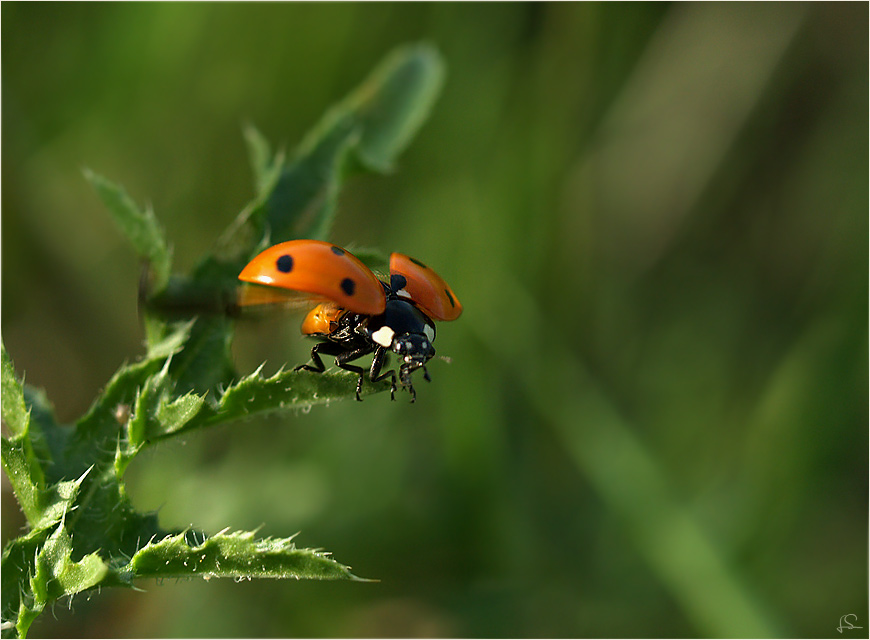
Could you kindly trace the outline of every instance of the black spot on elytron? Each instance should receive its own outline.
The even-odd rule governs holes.
[[[451,307],[455,307],[455,302],[453,297],[450,291],[446,289],[444,291],[451,305]]]
[[[333,245],[330,248],[333,253],[338,256],[342,256],[346,254],[345,250],[340,247]]]
[[[288,273],[292,271],[294,262],[292,256],[288,254],[286,254],[279,257],[276,262],[276,266],[279,271],[283,273]]]
[[[409,257],[410,261],[420,267],[426,269],[428,269],[427,265],[414,258]]]
[[[340,287],[345,294],[349,296],[353,296],[355,289],[355,282],[350,278],[345,278],[340,282]]]
[[[390,287],[393,292],[397,292],[405,288],[407,284],[407,280],[404,275],[396,274],[391,274],[390,281]]]

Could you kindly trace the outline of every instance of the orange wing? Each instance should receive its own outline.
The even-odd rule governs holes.
[[[390,275],[402,275],[406,281],[405,286],[398,292],[400,296],[404,293],[428,315],[434,319],[444,321],[456,320],[462,312],[462,307],[449,285],[434,271],[419,261],[399,253],[392,253],[390,259]]]
[[[366,266],[348,251],[330,243],[314,240],[293,240],[270,247],[254,258],[238,276],[241,281],[307,293],[318,298],[333,301],[344,308],[357,313],[375,315],[384,312],[386,298],[382,284]],[[276,296],[276,301],[283,296]]]

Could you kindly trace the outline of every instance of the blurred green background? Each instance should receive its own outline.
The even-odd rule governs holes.
[[[381,396],[215,429],[164,445],[137,459],[128,474],[132,500],[142,510],[158,509],[164,527],[251,528],[325,549],[375,583],[216,580],[140,585],[146,592],[111,590],[61,603],[32,627],[32,637],[463,636],[833,636],[841,616],[852,612],[867,630],[868,410],[868,4],[843,4],[204,4],[2,4],[2,332],[8,351],[28,383],[45,388],[63,422],[77,419],[121,362],[143,353],[135,297],[140,266],[80,172],[86,166],[124,185],[138,202],[151,202],[174,246],[176,271],[190,270],[253,193],[241,127],[251,121],[273,142],[291,149],[328,106],[350,91],[394,46],[423,39],[440,47],[449,69],[443,95],[394,175],[355,178],[343,192],[332,239],[338,243],[406,252],[431,264],[451,283],[467,310],[459,321],[439,325],[438,351],[453,361],[433,360],[431,385],[419,380],[417,405]],[[241,374],[267,360],[266,372],[307,359],[293,315],[239,325],[235,351]],[[22,522],[6,482],[3,494],[3,540],[17,534]]]

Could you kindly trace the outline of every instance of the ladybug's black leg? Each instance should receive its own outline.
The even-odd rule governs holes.
[[[325,372],[325,365],[317,352],[322,352],[327,355],[332,355],[336,356],[346,351],[341,345],[333,342],[319,342],[312,347],[310,356],[314,365],[304,364],[294,367],[294,371],[305,370],[320,373]]]
[[[359,376],[356,388],[356,401],[362,401],[360,394],[362,387],[364,376],[364,368],[355,365],[347,364],[348,362],[371,352],[373,348],[369,346],[365,346],[351,351],[344,351],[336,356],[335,363],[339,368],[356,373]]]
[[[372,383],[378,382],[389,376],[391,377],[391,400],[395,400],[394,396],[396,388],[396,374],[392,369],[380,375],[380,372],[385,360],[387,349],[380,345],[375,352],[370,371],[370,379]]]
[[[403,388],[407,389],[411,396],[410,402],[413,403],[416,401],[416,392],[413,386],[410,373],[421,365],[414,366],[411,364],[405,364],[400,367],[400,378]]]

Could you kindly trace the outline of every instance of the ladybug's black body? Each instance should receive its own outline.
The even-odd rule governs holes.
[[[369,374],[372,383],[391,377],[391,399],[395,400],[396,372],[392,370],[381,373],[389,350],[400,356],[399,379],[402,386],[409,391],[413,403],[417,398],[411,379],[411,373],[418,369],[423,369],[425,380],[431,381],[425,365],[436,353],[432,345],[435,335],[435,326],[432,320],[412,302],[400,297],[392,287],[382,283],[387,296],[387,300],[384,312],[374,316],[352,312],[338,308],[328,331],[312,332],[308,335],[326,340],[313,346],[310,354],[313,365],[303,364],[295,369],[322,372],[326,369],[320,355],[335,355],[335,363],[339,368],[359,374],[356,390],[356,400],[361,401],[360,393],[362,388],[365,370],[348,362],[374,352]]]

